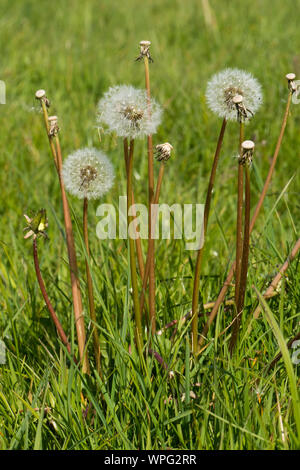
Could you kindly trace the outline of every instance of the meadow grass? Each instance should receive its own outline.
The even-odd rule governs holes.
[[[144,87],[144,65],[133,61],[139,54],[138,44],[141,39],[151,39],[151,93],[164,107],[164,120],[153,143],[171,142],[175,153],[166,165],[160,201],[170,204],[204,202],[220,122],[207,108],[204,95],[207,80],[216,72],[226,67],[238,67],[253,73],[263,86],[264,104],[245,130],[246,136],[256,141],[255,158],[251,177],[253,206],[257,202],[276,143],[287,98],[286,72],[294,71],[300,77],[299,36],[295,2],[278,0],[210,1],[217,22],[210,24],[205,21],[200,0],[153,0],[148,2],[107,0],[52,2],[28,0],[2,0],[0,26],[2,60],[0,77],[7,85],[6,105],[1,106],[1,136],[0,337],[6,343],[6,364],[0,366],[0,449],[298,449],[300,445],[297,392],[299,366],[289,363],[287,353],[272,371],[267,371],[268,364],[278,352],[283,339],[288,340],[299,331],[300,284],[299,255],[291,264],[277,296],[268,301],[268,307],[256,321],[252,314],[259,302],[254,286],[263,293],[299,236],[299,107],[293,104],[271,186],[251,238],[248,283],[238,345],[233,356],[229,353],[230,329],[220,336],[232,321],[233,311],[223,306],[209,332],[204,351],[196,360],[190,354],[190,323],[181,324],[176,335],[170,330],[152,339],[154,347],[168,365],[167,371],[151,355],[146,358],[147,374],[140,369],[137,351],[128,352],[129,345],[134,343],[134,321],[127,313],[131,311],[130,268],[126,242],[122,240],[99,241],[95,234],[97,201],[89,203],[91,266],[102,355],[102,375],[83,376],[59,341],[36,282],[30,242],[23,239],[24,214],[33,209],[47,208],[49,242],[39,241],[40,268],[52,303],[72,343],[76,342],[59,185],[50,153],[38,104],[34,98],[35,90],[44,88],[53,104],[50,112],[60,117],[60,140],[64,158],[76,148],[92,145],[107,152],[114,163],[117,183],[104,200],[118,206],[118,196],[127,194],[122,142],[111,136],[103,136],[100,145],[95,116],[97,102],[108,87],[121,83]],[[237,124],[231,122],[227,129],[215,183],[202,266],[200,303],[215,301],[235,254],[236,182]],[[185,250],[184,241],[156,240],[156,299],[157,330],[173,319],[181,319],[191,308],[195,253]],[[136,141],[133,177],[136,201],[146,203],[147,159],[146,144]],[[81,230],[81,202],[70,197],[84,304],[87,312],[88,300],[85,295],[85,247]],[[86,324],[89,345],[92,351],[92,325]],[[206,316],[205,312],[199,319],[199,328],[205,325]],[[234,298],[233,285],[226,298]],[[159,163],[153,167],[157,178]]]

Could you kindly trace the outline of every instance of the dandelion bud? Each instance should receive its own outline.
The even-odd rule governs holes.
[[[245,140],[247,141],[242,142],[242,153],[240,157],[239,158],[239,163],[243,165],[247,164],[251,167],[253,154],[254,152],[255,144],[254,142],[250,140]]]
[[[24,216],[26,220],[28,225],[24,228],[24,231],[27,230],[27,232],[25,236],[24,235],[24,239],[29,239],[32,235],[34,239],[41,235],[46,238],[48,238],[46,233],[45,231],[48,226],[48,222],[47,218],[46,211],[45,209],[40,209],[34,216],[30,218],[28,215],[24,214]]]
[[[157,161],[166,161],[170,158],[171,154],[172,149],[173,151],[173,146],[169,143],[165,143],[157,145],[156,146],[156,155],[155,157]]]

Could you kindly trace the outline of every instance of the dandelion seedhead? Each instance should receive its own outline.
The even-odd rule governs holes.
[[[206,97],[209,108],[220,117],[231,120],[245,121],[252,117],[259,108],[262,102],[262,95],[261,86],[257,80],[249,73],[238,69],[227,69],[214,75],[207,84]]]
[[[239,157],[239,164],[251,166],[252,164],[252,160],[255,146],[254,142],[250,140],[245,140],[247,141],[242,142],[242,152],[240,156]]]
[[[146,56],[149,60],[151,62],[153,62],[153,60],[150,54],[150,48],[151,42],[147,40],[142,40],[144,41],[140,41],[139,46],[140,44],[140,55],[134,60],[138,61],[142,59]]]
[[[121,85],[110,88],[104,95],[98,104],[98,113],[97,120],[100,126],[103,126],[107,132],[115,132],[120,137],[133,139],[154,134],[161,121],[162,110],[160,106],[155,100],[151,99],[150,104],[147,96],[146,91],[134,88],[133,86]]]
[[[48,238],[46,233],[45,231],[48,226],[48,222],[45,209],[40,209],[34,216],[30,218],[28,215],[24,214],[24,216],[28,224],[24,229],[24,231],[27,230],[27,232],[25,236],[24,235],[24,239],[29,239],[32,235],[35,240],[38,236],[44,236],[42,237]]]
[[[113,167],[107,156],[100,151],[94,148],[84,148],[76,151],[68,156],[64,162],[62,171],[65,187],[71,194],[81,199],[97,199],[104,195],[112,186],[114,178],[114,172]]]
[[[157,161],[166,161],[170,158],[171,154],[172,149],[173,151],[173,146],[169,143],[165,143],[157,145],[156,146],[156,153],[155,157]]]

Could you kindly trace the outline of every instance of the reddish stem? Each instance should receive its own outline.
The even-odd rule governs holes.
[[[40,289],[48,309],[51,317],[54,323],[57,330],[59,336],[61,340],[66,347],[69,353],[71,354],[71,347],[66,335],[61,324],[59,320],[49,299],[42,276],[40,271],[38,255],[37,244],[37,239],[35,236],[33,239],[33,255],[36,274]]]

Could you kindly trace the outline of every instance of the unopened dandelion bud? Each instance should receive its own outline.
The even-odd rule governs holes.
[[[247,165],[251,166],[252,162],[253,155],[255,146],[255,144],[254,142],[250,140],[245,140],[247,141],[242,142],[242,152],[240,157],[239,158],[239,163],[243,165],[247,164]]]
[[[25,236],[24,235],[24,239],[29,239],[32,235],[35,240],[38,236],[44,236],[42,237],[48,238],[46,233],[45,230],[46,230],[48,226],[48,222],[47,218],[46,211],[45,209],[40,209],[34,216],[30,218],[28,215],[24,214],[24,216],[26,220],[28,225],[24,228],[24,231],[27,230],[27,232]]]
[[[294,80],[295,80],[296,76],[295,73],[289,73],[286,76],[287,81],[288,79],[288,86],[289,88],[292,92],[293,93],[297,91],[297,86]]]
[[[169,143],[165,143],[157,145],[156,146],[156,153],[155,157],[157,161],[166,161],[170,158],[171,154],[172,149],[173,151],[173,146]]]

